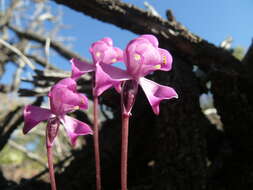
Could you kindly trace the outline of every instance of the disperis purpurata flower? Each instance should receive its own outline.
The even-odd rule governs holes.
[[[94,71],[95,73],[95,86],[93,90],[94,95],[99,96],[106,90],[111,87],[114,86],[117,91],[120,91],[120,82],[111,80],[109,76],[105,73],[104,72],[100,73],[100,68],[103,64],[108,66],[108,68],[112,68],[117,70],[117,68],[114,68],[111,64],[115,63],[116,62],[122,62],[123,60],[123,54],[122,50],[118,48],[113,46],[113,42],[111,38],[104,38],[94,43],[93,43],[89,50],[92,56],[93,61],[93,65],[86,62],[80,61],[74,58],[71,60],[72,64],[72,78],[75,79],[79,78],[82,75],[86,73]]]
[[[77,109],[88,109],[88,102],[86,96],[77,92],[76,89],[76,81],[70,78],[67,78],[60,81],[55,85],[51,89],[48,95],[50,102],[50,109],[47,109],[35,106],[29,105],[25,107],[24,112],[24,126],[23,131],[25,135],[27,133],[39,123],[43,121],[48,121],[47,128],[47,134],[48,142],[47,146],[51,147],[56,136],[60,125],[62,123],[72,144],[75,145],[78,136],[83,135],[92,134],[92,131],[89,125],[67,115],[68,113]]]
[[[131,80],[141,86],[148,99],[149,102],[155,114],[159,115],[159,105],[162,100],[166,99],[177,98],[178,96],[176,92],[173,88],[166,86],[160,85],[144,77],[154,71],[159,70],[167,71],[171,70],[172,64],[172,57],[168,51],[164,49],[158,47],[158,41],[155,36],[151,35],[141,35],[141,36],[129,42],[124,52],[124,62],[126,66],[126,71],[118,68],[112,68],[105,64],[100,66],[97,70],[101,76],[106,75],[109,81],[116,82]],[[101,85],[98,87],[103,88],[103,86]],[[136,86],[135,84],[130,86]],[[137,90],[139,88],[133,88]],[[136,95],[136,92],[132,93]],[[128,110],[129,113],[132,110]]]

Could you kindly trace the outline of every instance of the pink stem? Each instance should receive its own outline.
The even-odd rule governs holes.
[[[101,190],[101,186],[100,165],[100,159],[99,142],[99,131],[98,122],[99,124],[98,117],[98,96],[94,95],[94,102],[93,115],[94,119],[93,124],[94,125],[93,132],[94,147],[95,157],[96,175],[96,190]]]
[[[128,145],[128,141],[129,123],[129,114],[123,113],[122,116],[122,136],[121,153],[121,190],[127,190],[127,169]]]
[[[47,146],[47,151],[48,163],[50,178],[51,186],[51,190],[57,190],[56,185],[54,172],[53,159],[52,150],[52,146]]]
[[[121,190],[127,190],[127,169],[128,151],[128,144],[129,124],[129,119],[131,115],[131,111],[135,101],[137,92],[138,92],[138,85],[137,81],[134,80],[124,81],[121,93],[121,99],[122,119],[122,135],[121,154]]]

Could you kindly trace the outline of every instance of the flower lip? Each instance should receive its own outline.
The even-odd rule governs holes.
[[[155,114],[158,115],[160,111],[159,109],[159,105],[162,100],[167,99],[178,98],[178,95],[174,89],[170,87],[166,86],[160,85],[154,82],[143,77],[141,79],[140,77],[139,83],[147,97],[150,104]]]

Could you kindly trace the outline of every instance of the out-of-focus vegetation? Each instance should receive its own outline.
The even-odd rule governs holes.
[[[242,60],[245,55],[245,48],[241,46],[238,46],[236,47],[232,50],[233,57],[234,55],[237,59]]]
[[[8,127],[16,127],[9,138],[7,133],[8,141],[0,152],[0,165],[4,175],[9,179],[18,181],[22,178],[29,178],[47,168],[47,164],[45,144],[45,131],[46,123],[42,123],[35,127],[29,134],[25,135],[22,133],[23,123],[18,121],[22,118],[22,108],[15,114],[15,109],[31,103],[37,98],[35,97],[28,98],[20,97],[18,91],[21,86],[29,88],[33,88],[31,81],[35,68],[48,71],[56,68],[50,61],[50,56],[55,56],[55,52],[50,48],[51,44],[51,39],[63,43],[69,47],[72,37],[64,37],[58,33],[65,27],[62,21],[62,13],[61,9],[56,10],[51,8],[47,1],[19,0],[0,0],[0,66],[0,132],[8,133]],[[66,135],[61,127],[59,133],[55,141],[54,152],[55,163],[69,156],[72,148]],[[27,39],[22,37],[19,32],[30,32],[29,34],[40,36],[45,36],[46,44],[33,40]],[[42,106],[49,108],[48,102],[46,101]],[[20,118],[14,118],[18,113]],[[14,114],[10,114],[12,111]]]

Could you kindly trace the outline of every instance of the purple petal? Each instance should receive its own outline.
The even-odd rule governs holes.
[[[66,88],[55,88],[54,91],[50,92],[52,93],[52,96],[50,98],[51,108],[52,112],[56,115],[60,115],[65,114],[72,111],[80,108],[85,109],[87,109],[88,105],[87,103],[87,99],[84,95],[77,93],[74,92]]]
[[[153,46],[158,47],[159,44],[157,39],[154,35],[148,34],[144,34],[146,35],[141,35],[140,38],[144,38],[148,40],[149,42],[153,44]]]
[[[83,109],[87,109],[88,107],[88,102],[86,96],[77,92],[76,89],[76,81],[70,78],[68,78],[62,80],[54,86],[52,88],[49,94],[50,101],[50,105],[52,112],[56,115],[62,115],[79,108]]]
[[[23,112],[24,116],[24,124],[23,133],[25,134],[27,133],[34,127],[39,123],[42,121],[48,120],[52,114],[50,110],[43,108],[38,107],[36,106],[28,105],[27,107],[26,105]]]
[[[113,40],[111,38],[107,37],[104,38],[100,40],[103,41],[106,43],[107,43],[108,46],[113,46]]]
[[[80,108],[80,109],[84,110],[88,109],[88,99],[85,95],[81,93],[77,93],[77,94],[79,97],[80,101],[78,105]]]
[[[114,86],[117,91],[120,91],[120,85],[122,81],[131,79],[131,76],[127,74],[127,72],[123,70],[113,66],[106,64],[97,64],[96,75],[96,85],[94,91],[94,93],[98,96],[99,96],[106,90],[113,86]]]
[[[104,38],[94,43],[93,43],[90,49],[90,53],[92,54],[93,60],[94,63],[101,62],[105,64],[110,64],[124,60],[123,59],[123,53],[121,49],[114,47],[113,48],[113,43],[112,39],[108,38]]]
[[[107,64],[111,64],[117,62],[119,62],[119,60],[122,60],[122,54],[123,56],[122,50],[121,50],[118,48],[111,47],[109,48],[105,51],[103,53],[103,58],[101,60],[102,63]]]
[[[70,139],[72,145],[74,146],[76,143],[77,137],[83,135],[93,134],[92,130],[91,130],[90,126],[85,123],[73,118],[66,115],[61,117],[61,121],[63,124],[66,130],[67,134]]]
[[[124,52],[124,61],[126,64],[127,69],[128,73],[132,75],[133,77],[139,79],[137,78],[143,77],[152,72],[158,70],[162,70],[167,71],[171,69],[172,61],[172,57],[168,51],[164,49],[158,48],[158,41],[156,37],[155,36],[146,34],[147,35],[141,35],[140,37],[136,38],[128,43],[126,50]]]
[[[59,81],[54,85],[53,85],[48,94],[49,97],[53,96],[52,95],[52,91],[54,91],[54,89],[61,88],[66,88],[70,90],[75,92],[76,90],[76,81],[74,79],[70,78],[67,78],[63,79]]]
[[[123,62],[124,61],[123,56],[123,51],[119,48],[115,47],[114,49],[116,53],[117,57],[114,58],[116,59],[112,62]]]
[[[145,38],[140,37],[133,40],[128,44],[124,54],[124,59],[126,64],[127,70],[130,74],[137,78],[142,77],[157,69],[156,66],[161,64],[161,62],[162,62],[160,53],[158,50],[158,48],[153,45],[149,40]]]
[[[158,70],[162,70],[167,71],[171,70],[172,66],[172,63],[173,59],[171,55],[168,51],[164,49],[158,48],[158,49],[160,53],[161,59],[161,61],[160,65],[162,67]]]
[[[90,64],[86,62],[82,62],[77,59],[74,58],[69,61],[72,63],[72,73],[71,78],[76,79],[77,79],[82,75],[89,72],[94,71],[94,65]]]
[[[178,96],[174,89],[173,88],[161,85],[158,84],[154,82],[143,77],[141,79],[140,77],[139,83],[141,86],[148,99],[149,102],[155,114],[158,115],[159,113],[159,105],[161,101],[165,99],[178,98]]]

